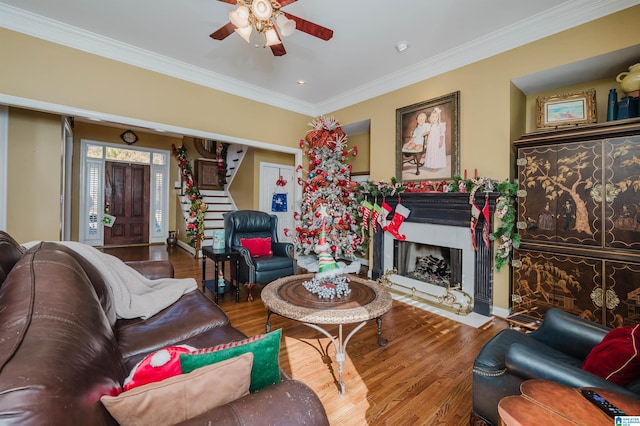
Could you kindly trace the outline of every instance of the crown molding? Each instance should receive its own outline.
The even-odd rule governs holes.
[[[568,29],[639,4],[639,0],[571,0],[524,21],[519,22],[404,69],[355,88],[340,95],[315,105],[253,85],[142,49],[0,3],[0,26],[15,31],[69,47],[153,71],[248,99],[310,116],[315,116],[331,112],[410,85]]]
[[[84,30],[71,26],[4,4],[0,3],[0,26],[8,29],[51,42],[146,69],[252,100],[310,116],[316,116],[316,110],[314,105],[253,85],[216,73],[161,55]]]
[[[560,32],[639,4],[639,0],[571,0],[526,20],[518,22],[468,43],[435,56],[399,71],[353,89],[317,105],[318,115],[341,109],[433,77],[490,57]]]

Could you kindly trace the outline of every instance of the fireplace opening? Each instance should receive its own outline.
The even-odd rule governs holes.
[[[397,241],[397,262],[396,266],[398,274],[409,278],[446,288],[456,287],[460,287],[462,282],[462,249],[426,244],[410,241]]]

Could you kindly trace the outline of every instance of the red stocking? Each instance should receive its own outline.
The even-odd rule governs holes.
[[[475,239],[475,231],[481,211],[475,202],[475,198],[471,198],[471,213],[470,230],[472,245],[477,252],[477,247]]]
[[[387,225],[387,218],[390,213],[391,213],[392,209],[393,208],[389,205],[383,200],[381,204],[381,210],[382,210],[381,214],[379,214],[378,218],[378,222],[380,225],[383,230]]]
[[[485,194],[485,204],[482,210],[482,213],[484,218],[483,231],[482,235],[487,249],[491,248],[490,247],[490,226],[489,203],[489,199],[488,194]]]
[[[406,240],[406,235],[399,234],[399,227],[410,214],[410,210],[401,204],[397,204],[395,212],[391,223],[387,226],[382,229],[392,234],[397,240],[402,241]]]

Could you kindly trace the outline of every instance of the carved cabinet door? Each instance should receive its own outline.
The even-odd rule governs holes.
[[[520,249],[514,255],[512,308],[513,312],[527,311],[528,315],[541,319],[549,308],[556,307],[584,318],[600,323],[605,314],[602,300],[593,299],[594,295],[599,296],[603,294],[602,287],[603,279],[601,259],[561,254],[532,250]]]
[[[607,167],[605,180],[606,184],[602,190],[605,201],[605,244],[608,247],[635,250],[640,250],[640,135],[621,138],[616,138],[605,141],[604,148],[607,163]]]
[[[602,141],[588,141],[584,142],[522,148],[518,150],[518,179],[520,186],[518,202],[518,229],[523,241],[601,246],[601,232],[602,200],[592,196],[593,188],[602,188]]]

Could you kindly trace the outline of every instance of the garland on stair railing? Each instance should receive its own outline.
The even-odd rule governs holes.
[[[499,192],[500,194],[496,202],[496,214],[502,221],[496,231],[490,234],[490,239],[496,242],[496,253],[494,259],[494,266],[498,272],[504,265],[509,263],[509,258],[513,248],[519,247],[520,241],[520,235],[514,232],[516,217],[515,198],[517,190],[517,182],[502,181],[498,182],[490,178],[477,177],[473,179],[463,179],[457,174],[451,182],[443,181],[425,181],[401,183],[393,176],[389,183],[382,181],[375,182],[370,180],[360,185],[359,189],[364,194],[368,194],[374,197],[389,197],[398,196],[402,193],[431,192],[454,193],[465,193],[474,194],[478,192]]]
[[[183,145],[179,148],[172,144],[172,153],[178,162],[182,178],[185,184],[185,194],[191,203],[189,213],[189,217],[187,218],[186,235],[190,238],[189,245],[198,249],[204,234],[205,225],[204,220],[205,213],[208,206],[202,199],[202,197],[194,181],[192,169],[185,146]]]

